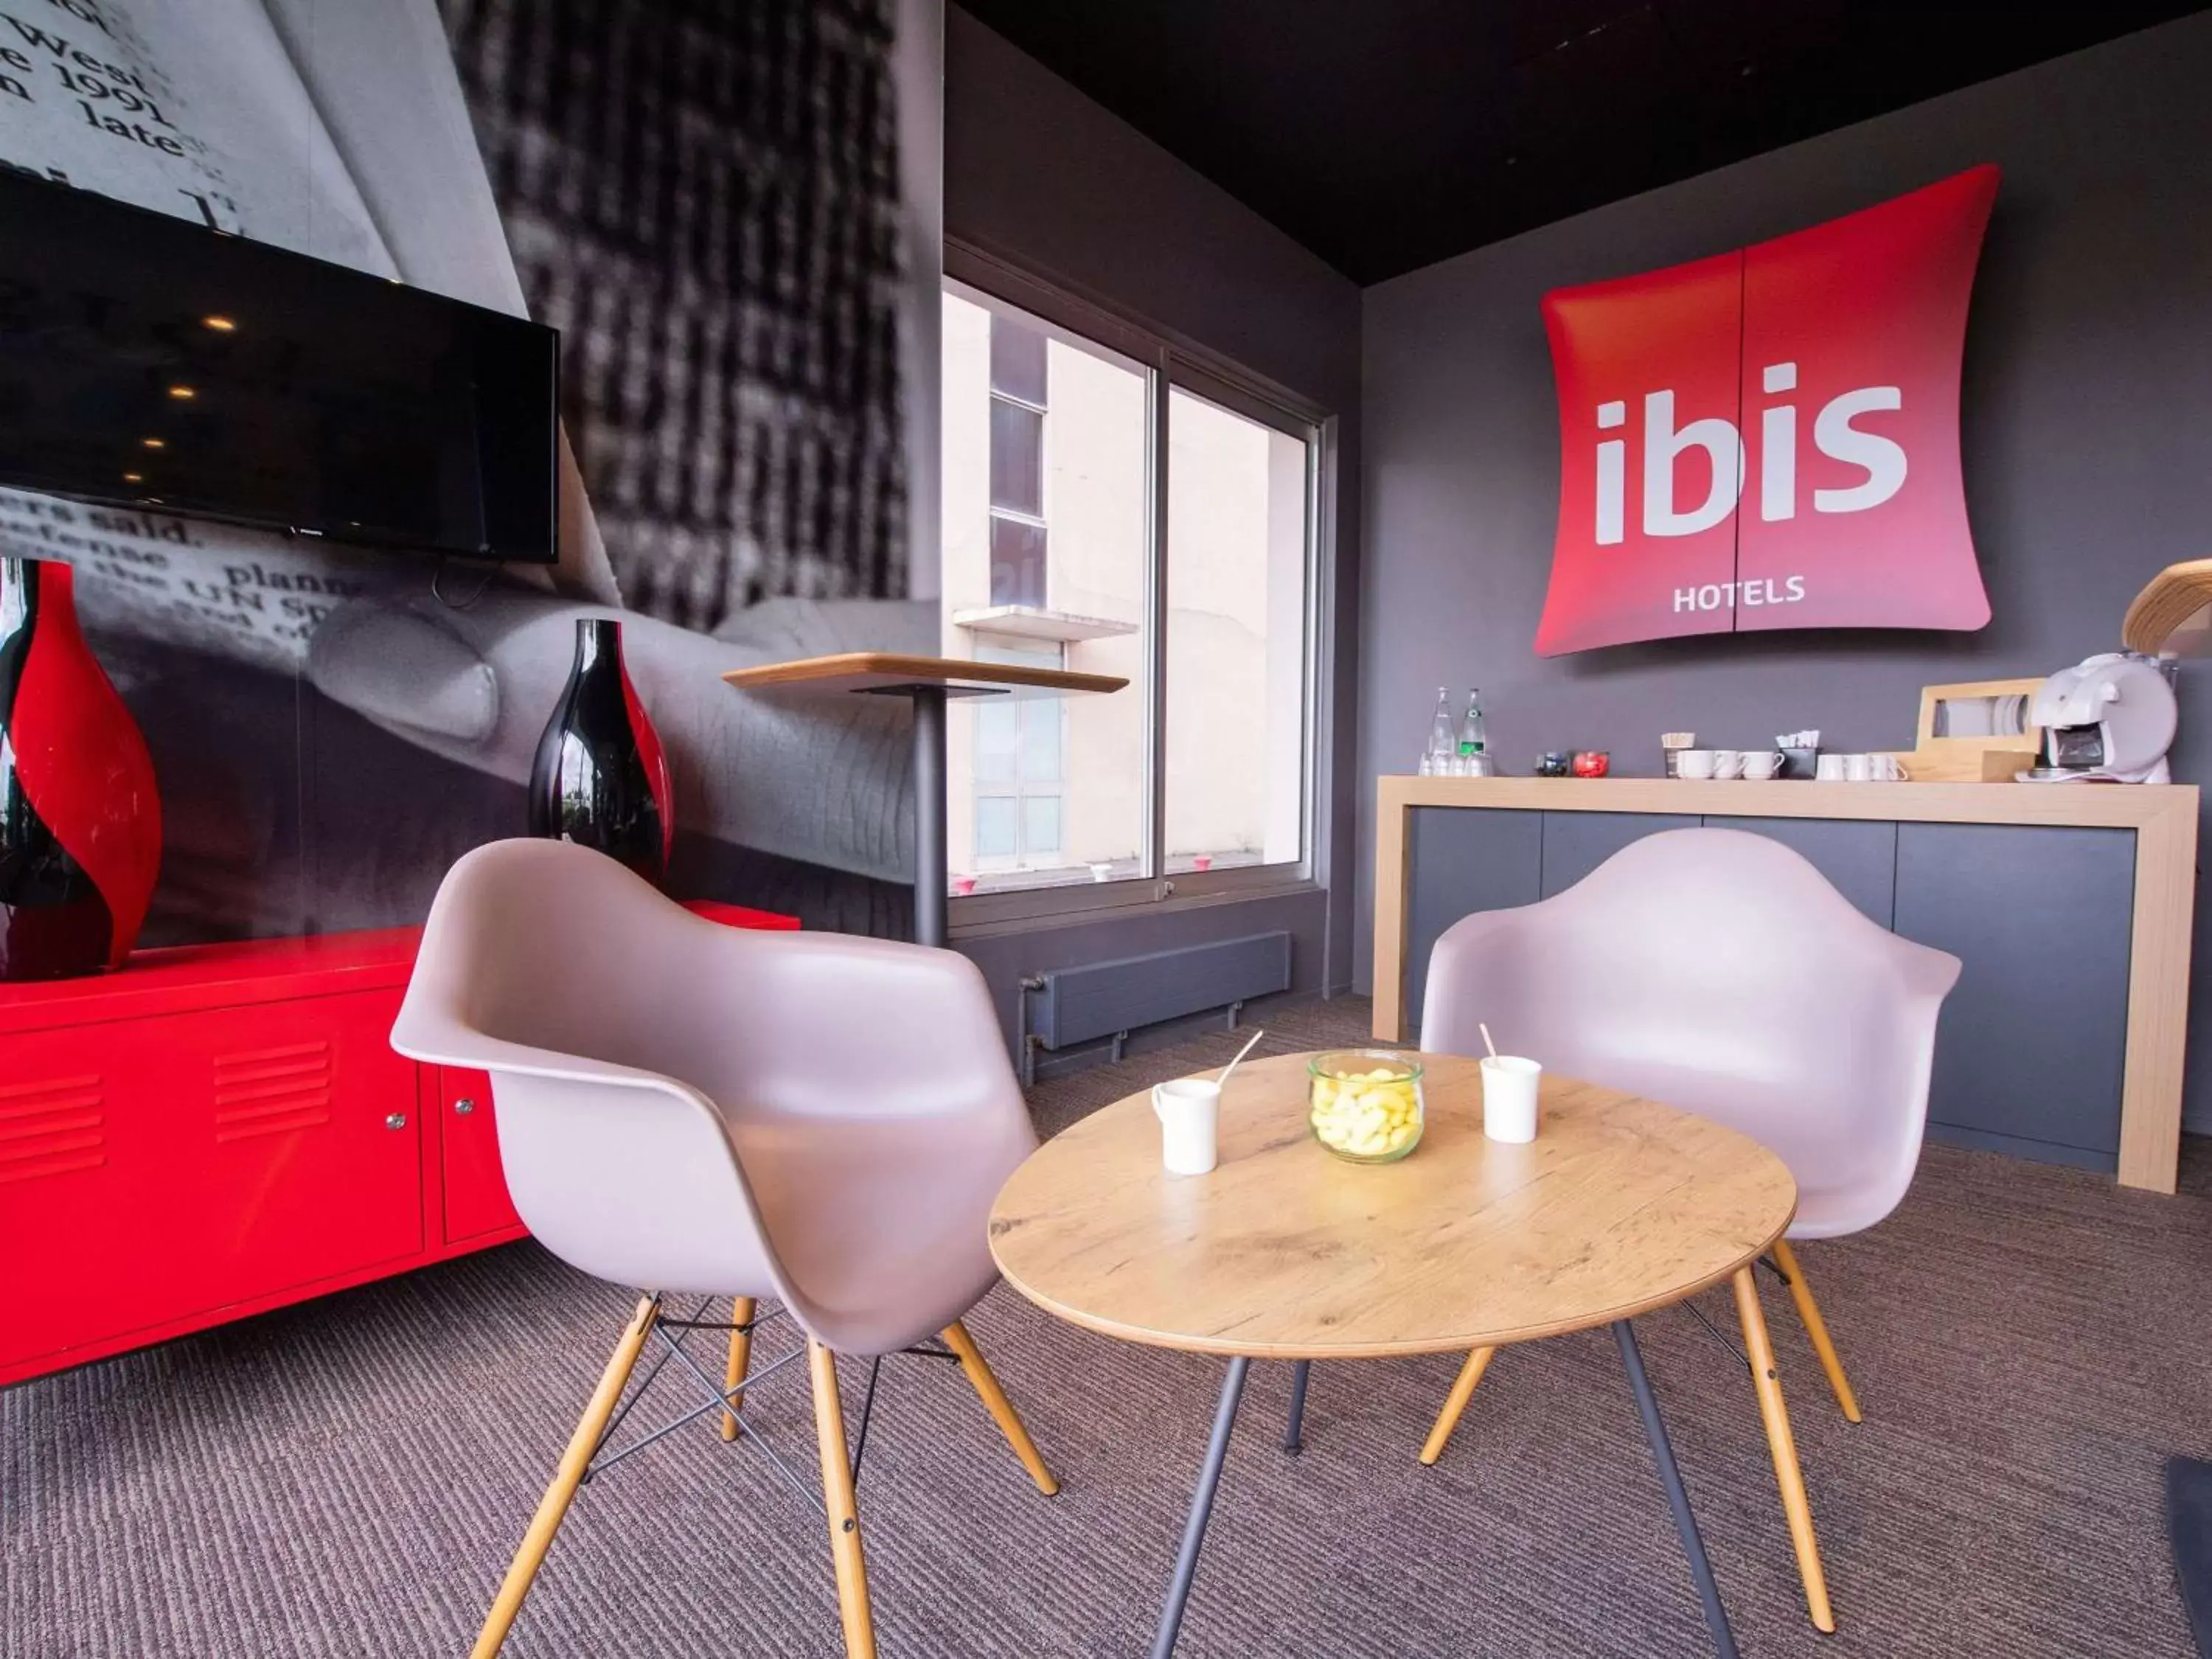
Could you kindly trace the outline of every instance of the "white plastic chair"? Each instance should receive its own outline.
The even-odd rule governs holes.
[[[392,1043],[410,1058],[490,1073],[503,1170],[517,1210],[543,1245],[583,1272],[644,1291],[515,1556],[473,1653],[495,1655],[594,1456],[649,1338],[702,1381],[727,1438],[737,1437],[757,1303],[775,1297],[805,1334],[822,1477],[848,1656],[872,1659],[875,1650],[860,1524],[833,1355],[878,1359],[942,1334],[941,1358],[956,1359],[1042,1492],[1058,1487],[961,1320],[997,1279],[986,1235],[991,1199],[1036,1142],[986,986],[972,963],[949,951],[846,935],[734,930],[694,915],[601,854],[553,841],[514,840],[478,848],[453,866],[436,896]],[[672,1333],[694,1324],[663,1307],[665,1296],[731,1299],[726,1380],[718,1389]]]
[[[1626,1091],[1716,1120],[1759,1139],[1784,1158],[1800,1189],[1798,1212],[1772,1255],[1844,1415],[1856,1423],[1862,1413],[1790,1239],[1822,1239],[1864,1230],[1887,1216],[1908,1189],[1922,1147],[1938,1012],[1961,969],[1955,957],[1899,938],[1865,917],[1801,855],[1767,836],[1703,827],[1658,833],[1632,842],[1570,890],[1534,905],[1468,915],[1437,939],[1428,975],[1420,1047],[1463,1056],[1484,1052],[1477,1023],[1487,1024],[1501,1050],[1535,1058],[1551,1071]],[[1825,1583],[1786,1421],[1778,1411],[1765,1415],[1814,1623],[1832,1630]],[[1469,1355],[1421,1455],[1437,1462],[1491,1355],[1480,1349]]]

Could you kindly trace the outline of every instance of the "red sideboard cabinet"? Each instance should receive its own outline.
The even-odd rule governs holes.
[[[392,1052],[387,1041],[419,941],[418,928],[139,951],[119,973],[81,980],[0,988],[0,1386],[522,1237],[500,1169],[492,1096],[483,1073],[418,1065]],[[690,908],[730,926],[795,928],[793,918],[697,902]]]

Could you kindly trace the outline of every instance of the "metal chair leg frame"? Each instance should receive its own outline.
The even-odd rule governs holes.
[[[1292,1455],[1301,1454],[1304,1448],[1302,1428],[1310,1378],[1310,1361],[1300,1360],[1294,1363],[1291,1402],[1286,1426],[1281,1444],[1284,1452]]]
[[[864,1395],[863,1407],[852,1454],[852,1479],[856,1491],[860,1482],[882,1364],[881,1355],[871,1358],[868,1378]]]
[[[1151,1652],[1152,1659],[1170,1659],[1175,1647],[1250,1364],[1248,1358],[1237,1357],[1230,1361],[1206,1454],[1191,1507],[1171,1583],[1164,1603],[1160,1623]]]
[[[1704,1609],[1705,1620],[1720,1659],[1738,1659],[1738,1650],[1701,1538],[1630,1322],[1625,1320],[1614,1322],[1612,1328],[1654,1458]]]

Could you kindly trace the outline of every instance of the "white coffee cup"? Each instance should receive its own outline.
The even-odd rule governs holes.
[[[1169,1174],[1189,1176],[1204,1175],[1216,1168],[1219,1090],[1217,1081],[1187,1078],[1158,1085],[1152,1090],[1152,1103],[1163,1130],[1163,1166]]]
[[[1676,775],[1685,779],[1710,779],[1715,775],[1715,769],[1718,756],[1716,750],[1689,748],[1680,752]]]
[[[1480,1060],[1484,1107],[1484,1131],[1489,1139],[1522,1145],[1532,1141],[1537,1133],[1541,1064],[1532,1060],[1513,1056],[1489,1056]]]
[[[1874,775],[1872,757],[1864,753],[1854,753],[1844,756],[1844,775],[1847,781],[1872,781]]]
[[[1716,779],[1735,780],[1742,775],[1745,757],[1743,751],[1723,750],[1714,751],[1715,760],[1713,775]]]
[[[1874,781],[1905,781],[1905,772],[1902,763],[1897,756],[1887,753],[1872,756]]]
[[[1815,781],[1846,781],[1846,757],[1841,754],[1822,753],[1816,759]]]
[[[1778,751],[1747,751],[1742,757],[1742,775],[1746,780],[1764,781],[1774,778],[1783,763],[1784,757]]]

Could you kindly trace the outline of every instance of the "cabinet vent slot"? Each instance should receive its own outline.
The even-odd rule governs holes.
[[[105,1162],[104,1099],[100,1076],[94,1074],[0,1086],[0,1185],[100,1167]]]
[[[331,1060],[327,1041],[217,1055],[214,1062],[215,1139],[219,1144],[317,1127],[330,1121]]]

